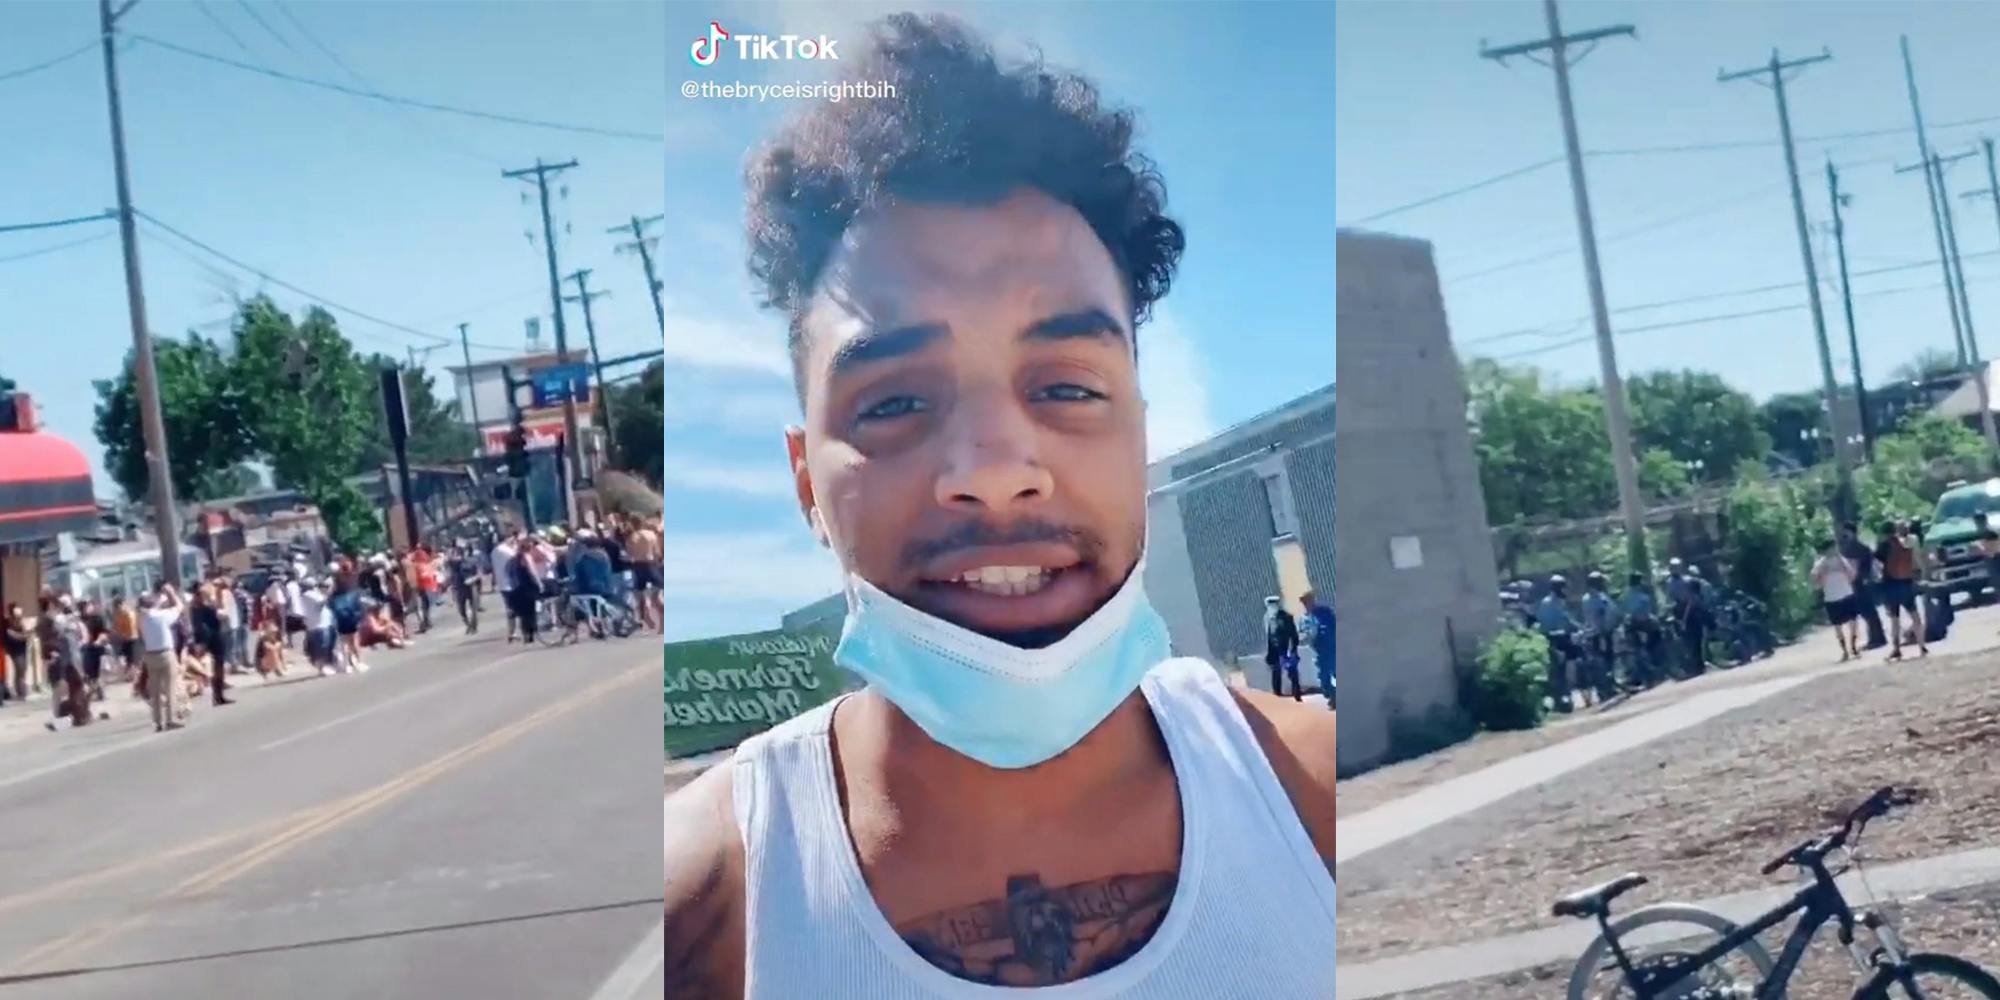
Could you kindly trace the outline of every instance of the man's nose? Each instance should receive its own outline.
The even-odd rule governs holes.
[[[966,511],[1003,512],[1049,500],[1053,493],[1053,478],[1041,459],[1039,427],[1011,392],[995,390],[968,394],[953,411],[946,428],[945,463],[936,483],[937,501],[944,507]]]

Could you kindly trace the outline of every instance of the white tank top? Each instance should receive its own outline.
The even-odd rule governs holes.
[[[734,810],[746,849],[746,989],[749,1000],[988,1000],[1031,997],[1047,1000],[1330,1000],[1335,994],[1335,884],[1224,682],[1204,660],[1176,659],[1154,668],[1140,685],[1167,743],[1182,800],[1183,840],[1179,882],[1156,935],[1119,966],[1072,983],[1036,988],[997,987],[962,981],[926,962],[893,930],[865,883],[838,802],[828,735],[833,702],[744,742],[734,757]]]

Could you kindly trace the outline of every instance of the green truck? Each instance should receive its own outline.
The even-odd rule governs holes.
[[[1987,565],[1979,550],[1974,515],[1986,512],[2000,531],[2000,477],[1976,483],[1954,482],[1940,497],[1925,536],[1931,563],[1925,587],[1935,596],[1946,601],[1956,594],[1967,594],[1976,602],[1982,601],[1991,584]]]

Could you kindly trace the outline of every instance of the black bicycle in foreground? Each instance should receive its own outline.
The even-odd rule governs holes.
[[[1596,920],[1602,932],[1573,967],[1567,996],[1575,1000],[1601,995],[1629,996],[1636,1000],[1780,1000],[1808,945],[1824,924],[1835,922],[1839,939],[1866,980],[1853,996],[1859,1000],[1886,998],[1980,997],[2000,1000],[2000,980],[1973,963],[1950,955],[1908,952],[1890,921],[1875,911],[1856,915],[1827,865],[1829,855],[1846,851],[1848,871],[1858,866],[1852,847],[1870,821],[1914,800],[1885,786],[1849,814],[1840,828],[1796,846],[1763,867],[1765,875],[1793,866],[1811,881],[1788,901],[1741,927],[1703,907],[1670,903],[1642,908],[1614,921],[1608,912],[1612,899],[1649,881],[1633,873],[1563,898],[1554,904],[1553,915]],[[1798,920],[1775,963],[1756,937],[1797,914]],[[1621,988],[1600,995],[1592,990],[1592,979],[1615,968]],[[1754,968],[1756,982],[1742,982],[1728,959],[1742,956]],[[1857,943],[1856,925],[1865,928],[1876,943],[1871,951]],[[1633,938],[1655,946],[1643,957],[1635,956]],[[1720,938],[1696,951],[1690,940]]]

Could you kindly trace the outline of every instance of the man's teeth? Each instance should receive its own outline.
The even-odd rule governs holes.
[[[1005,566],[987,566],[970,571],[958,577],[958,582],[973,590],[999,596],[1023,596],[1035,593],[1047,585],[1053,574],[1049,569],[1039,567]]]

